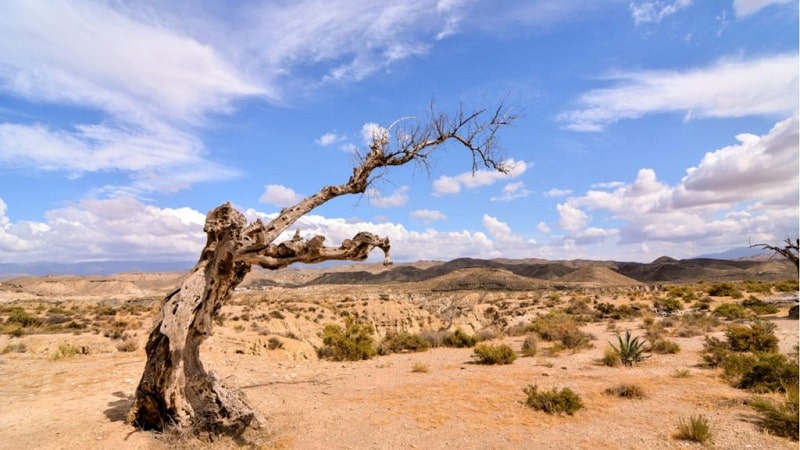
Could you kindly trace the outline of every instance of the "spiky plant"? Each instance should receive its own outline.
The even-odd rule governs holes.
[[[623,339],[619,334],[617,335],[618,345],[616,346],[609,342],[614,351],[619,355],[620,359],[624,365],[629,367],[636,363],[640,362],[646,358],[650,357],[645,350],[646,340],[639,336],[635,337],[631,337],[631,333],[629,330],[625,332],[625,338]]]

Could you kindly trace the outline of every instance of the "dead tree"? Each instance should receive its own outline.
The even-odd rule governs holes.
[[[791,238],[787,238],[783,247],[766,244],[754,244],[749,247],[759,247],[765,250],[769,250],[785,258],[793,263],[798,271],[800,273],[800,263],[798,259],[798,250],[800,247],[800,237],[793,242]]]
[[[508,170],[498,154],[497,131],[515,119],[502,106],[494,110],[482,110],[467,114],[460,108],[454,116],[435,113],[433,106],[427,120],[395,131],[391,143],[388,131],[375,135],[367,152],[359,154],[352,175],[346,183],[324,187],[316,193],[283,210],[267,224],[259,220],[249,224],[243,214],[226,203],[208,213],[204,228],[208,239],[198,261],[178,290],[167,296],[146,345],[147,361],[128,415],[128,422],[143,429],[163,430],[172,427],[196,433],[240,435],[247,427],[260,424],[256,413],[239,390],[227,385],[204,367],[200,360],[200,346],[211,334],[215,317],[253,265],[272,270],[284,268],[295,263],[316,263],[332,260],[364,260],[375,247],[380,248],[385,254],[384,264],[391,264],[389,239],[366,232],[360,232],[337,247],[325,247],[322,235],[303,240],[297,232],[291,240],[276,244],[276,239],[301,217],[327,201],[343,195],[364,193],[383,169],[414,162],[427,168],[428,158],[432,151],[449,142],[456,143],[471,153],[473,171],[485,167],[502,172]]]

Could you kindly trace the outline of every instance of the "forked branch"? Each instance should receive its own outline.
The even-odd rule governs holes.
[[[432,104],[426,122],[414,124],[404,120],[394,133],[394,143],[390,142],[389,129],[375,134],[367,154],[359,154],[359,161],[348,181],[338,185],[326,186],[316,193],[281,211],[278,216],[266,224],[258,220],[245,229],[243,235],[244,242],[237,254],[237,260],[270,269],[282,268],[297,262],[314,263],[332,259],[360,260],[366,258],[365,253],[376,247],[381,248],[386,255],[385,263],[389,262],[389,240],[367,233],[361,233],[337,247],[324,247],[319,236],[304,241],[298,236],[285,243],[274,245],[276,238],[300,218],[325,202],[342,195],[364,193],[377,175],[376,170],[415,162],[427,167],[427,158],[435,150],[449,141],[454,141],[471,153],[474,171],[482,166],[505,173],[509,170],[498,153],[497,131],[502,127],[511,124],[515,118],[502,104],[493,110],[484,109],[467,114],[461,107],[453,117],[436,112]]]
[[[787,238],[783,247],[768,245],[770,244],[754,244],[749,247],[759,247],[763,249],[773,251],[774,253],[782,256],[793,263],[800,272],[800,263],[798,259],[798,252],[800,245],[800,237],[793,242],[791,238]]]

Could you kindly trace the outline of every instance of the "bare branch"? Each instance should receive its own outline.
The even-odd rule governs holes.
[[[478,110],[468,114],[460,107],[453,119],[442,113],[436,113],[435,108],[431,105],[427,123],[398,127],[394,146],[390,145],[388,133],[376,133],[367,154],[359,156],[359,160],[347,182],[339,185],[323,187],[320,191],[281,211],[278,216],[266,225],[259,221],[247,227],[244,233],[245,244],[239,250],[237,259],[243,261],[257,260],[259,255],[269,258],[275,258],[270,253],[271,245],[279,235],[290,227],[295,221],[315,208],[336,197],[348,194],[363,193],[376,177],[376,170],[415,162],[426,166],[428,156],[443,144],[449,141],[457,142],[471,153],[473,172],[482,166],[505,173],[509,170],[498,153],[496,132],[502,127],[511,124],[515,119],[501,103],[487,118],[487,110]],[[401,121],[409,122],[412,118],[404,118],[394,122],[391,126],[399,125]],[[271,267],[276,264],[269,260],[264,267]]]
[[[798,251],[800,247],[800,237],[793,242],[791,238],[787,238],[783,247],[774,246],[767,244],[754,244],[750,245],[751,248],[755,247],[759,247],[763,249],[773,251],[774,253],[782,256],[793,263],[800,273],[800,262],[798,256]]]

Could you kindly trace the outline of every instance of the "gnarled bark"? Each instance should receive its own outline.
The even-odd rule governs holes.
[[[278,244],[273,242],[298,219],[320,205],[338,196],[365,192],[376,169],[401,165],[414,161],[425,165],[430,151],[449,140],[456,141],[472,153],[474,170],[479,164],[504,172],[507,168],[495,156],[496,131],[513,120],[500,107],[484,120],[485,111],[468,114],[459,111],[455,118],[432,114],[427,124],[399,132],[395,145],[390,145],[388,133],[375,136],[369,152],[359,156],[360,161],[347,183],[324,188],[283,211],[266,225],[260,219],[249,225],[244,216],[227,202],[208,213],[204,229],[207,241],[199,260],[179,289],[165,299],[157,322],[149,336],[146,347],[147,361],[127,420],[139,428],[160,430],[175,427],[201,432],[238,435],[249,426],[259,423],[257,415],[241,392],[229,386],[205,369],[199,357],[201,345],[211,334],[215,316],[254,264],[273,271],[297,263],[317,263],[330,260],[364,260],[375,247],[380,248],[385,254],[384,264],[391,264],[389,240],[364,231],[345,241],[338,247],[326,247],[322,236],[302,239],[298,232],[291,240]]]

